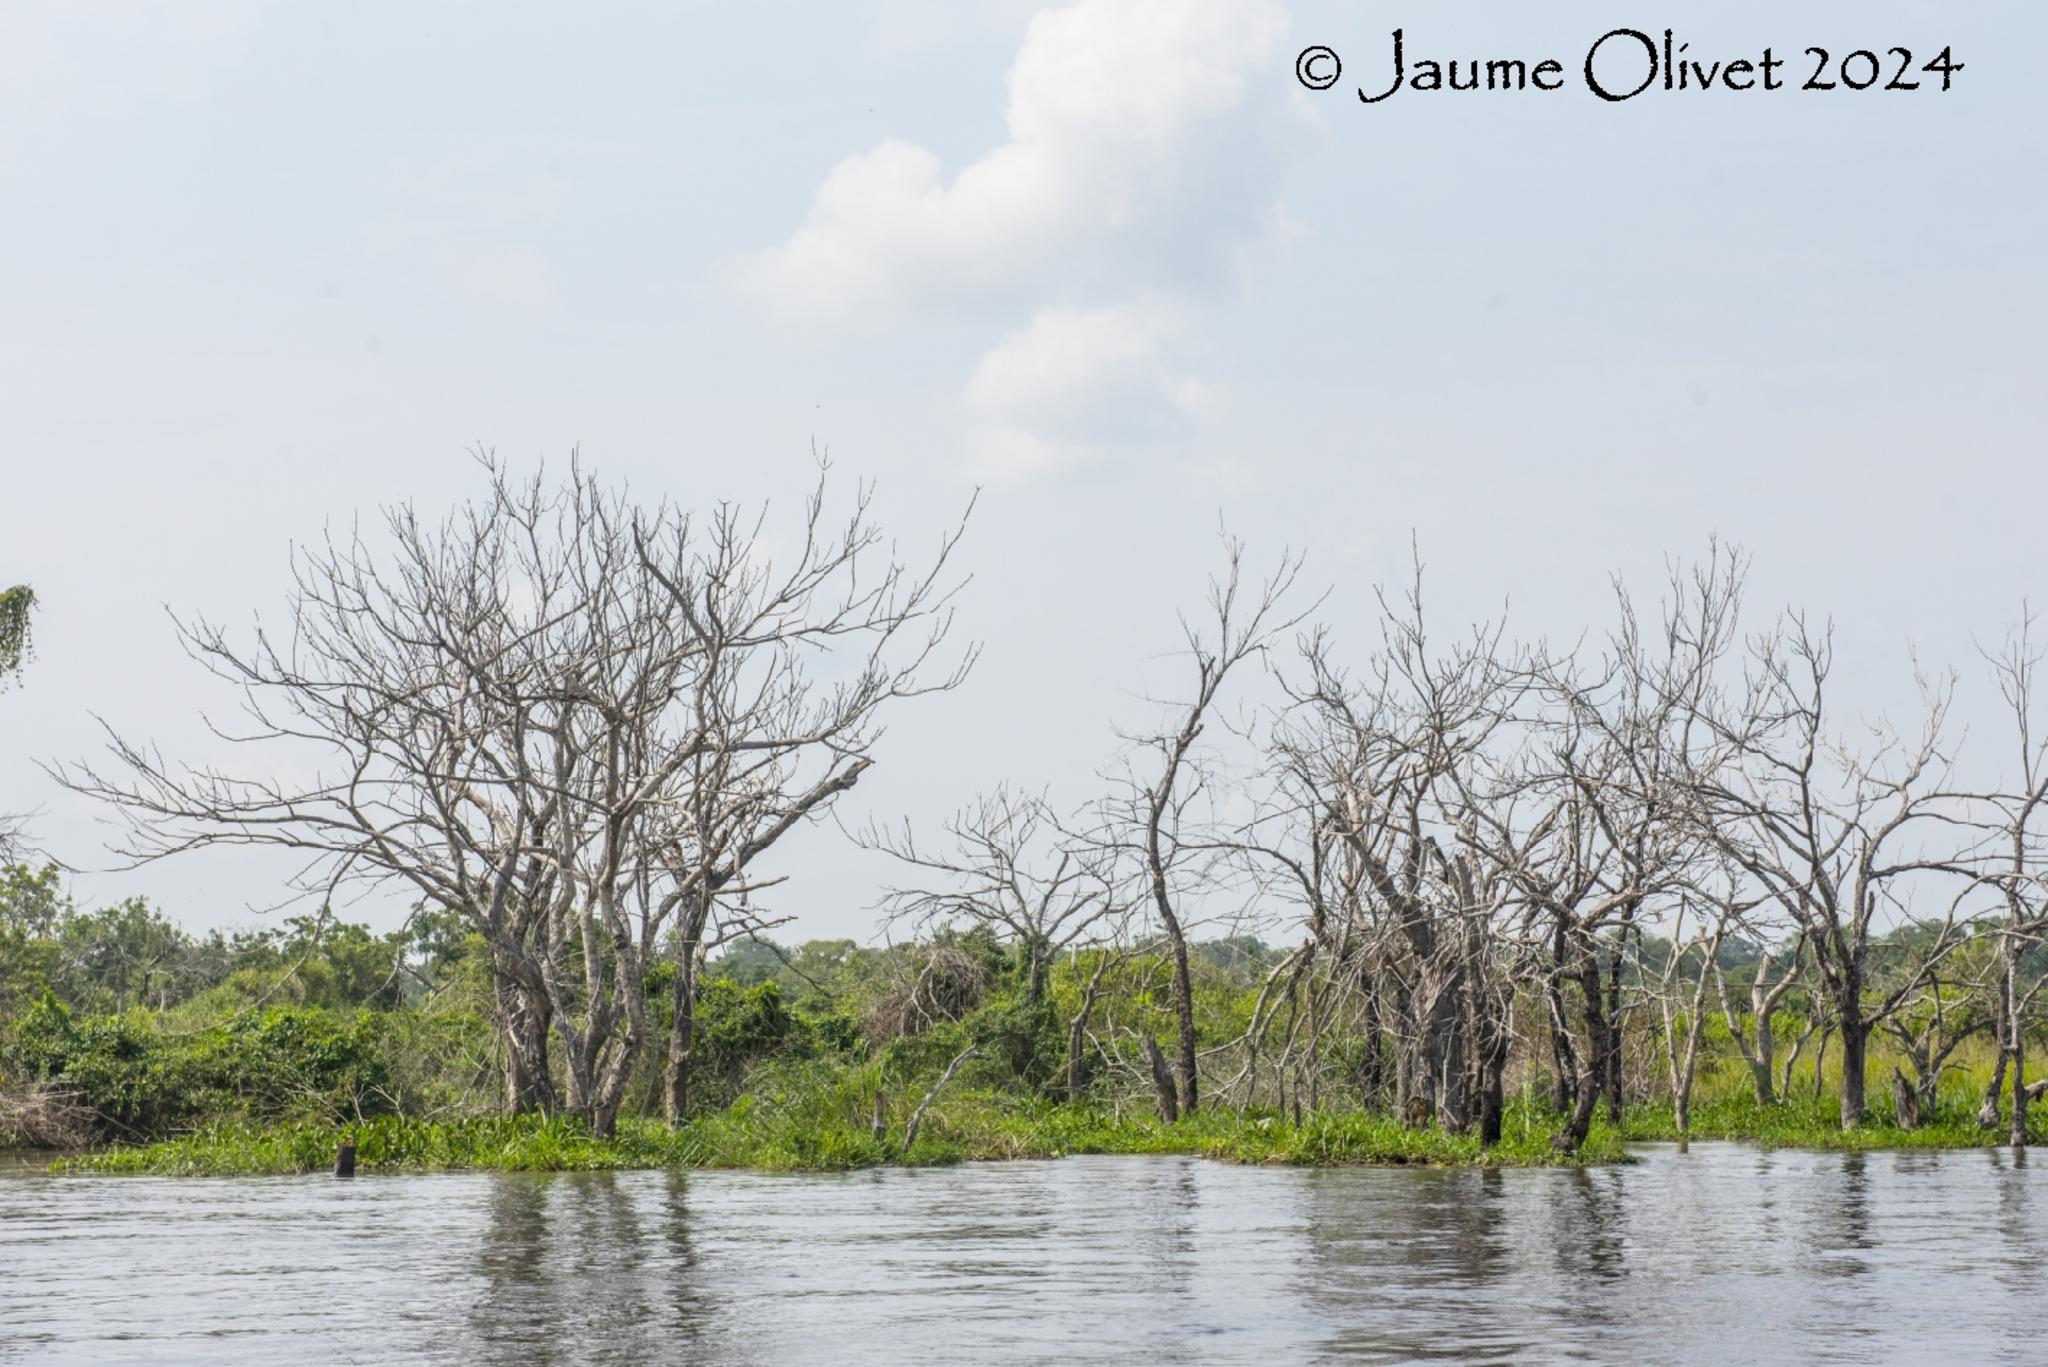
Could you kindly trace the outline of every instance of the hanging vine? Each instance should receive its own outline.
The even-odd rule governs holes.
[[[0,685],[19,673],[32,654],[30,634],[30,614],[35,602],[34,591],[25,584],[0,591]]]

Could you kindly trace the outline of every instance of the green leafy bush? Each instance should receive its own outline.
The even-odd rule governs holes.
[[[263,1122],[295,1117],[336,1117],[374,1113],[388,1106],[388,1076],[380,1051],[380,1018],[362,1014],[345,1021],[321,1009],[281,1008],[242,1014],[193,1034],[167,1034],[143,1013],[75,1017],[47,992],[15,1024],[0,1052],[9,1075],[58,1085],[77,1094],[111,1132],[128,1137],[157,1137],[225,1116]]]

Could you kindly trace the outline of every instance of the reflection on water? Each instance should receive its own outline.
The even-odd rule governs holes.
[[[608,1174],[190,1180],[49,1178],[0,1164],[0,1360],[195,1362],[588,1362],[1147,1361],[1727,1362],[2042,1361],[2031,1324],[2048,1282],[2040,1245],[2048,1203],[2042,1167],[2005,1153],[1817,1155],[1698,1143],[1627,1168],[1527,1172],[1250,1169],[1172,1158],[1100,1158],[827,1176]]]

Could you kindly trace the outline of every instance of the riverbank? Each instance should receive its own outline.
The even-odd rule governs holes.
[[[1194,1156],[1240,1164],[1475,1167],[1582,1166],[1625,1161],[1627,1144],[1679,1139],[1670,1111],[1632,1107],[1618,1131],[1599,1123],[1579,1153],[1561,1156],[1548,1143],[1555,1116],[1511,1106],[1501,1145],[1482,1149],[1475,1136],[1407,1128],[1389,1119],[1357,1112],[1307,1117],[1300,1125],[1281,1117],[1212,1110],[1167,1127],[1150,1118],[1063,1105],[1018,1106],[1011,1099],[984,1095],[928,1117],[908,1154],[898,1133],[877,1138],[868,1126],[782,1121],[741,1106],[675,1130],[652,1120],[626,1120],[609,1140],[594,1139],[578,1121],[563,1117],[481,1117],[433,1121],[388,1116],[353,1124],[298,1124],[266,1127],[218,1126],[150,1145],[120,1146],[58,1160],[57,1170],[78,1173],[221,1176],[307,1173],[329,1169],[342,1141],[356,1144],[359,1169],[366,1172],[735,1169],[794,1172],[1062,1157],[1069,1154]],[[1877,1120],[1845,1133],[1826,1102],[1790,1102],[1768,1107],[1733,1099],[1704,1106],[1692,1118],[1689,1139],[1819,1151],[1978,1149],[1998,1146],[2001,1137],[1956,1113],[1910,1130]]]
[[[480,1117],[433,1121],[387,1116],[359,1123],[212,1127],[154,1144],[114,1147],[61,1160],[57,1170],[80,1173],[215,1176],[306,1173],[329,1169],[341,1142],[355,1143],[359,1172],[746,1169],[769,1171],[839,1171],[893,1165],[926,1166],[976,1161],[1059,1158],[1070,1154],[1196,1156],[1230,1163],[1302,1166],[1579,1166],[1626,1161],[1622,1137],[1599,1131],[1577,1154],[1561,1155],[1551,1149],[1549,1117],[1512,1107],[1501,1144],[1483,1149],[1476,1136],[1407,1128],[1391,1119],[1358,1112],[1305,1117],[1300,1125],[1281,1117],[1210,1110],[1168,1126],[1153,1118],[1067,1105],[1020,1105],[1012,1098],[993,1094],[964,1098],[926,1117],[914,1144],[904,1152],[900,1127],[878,1136],[852,1118],[777,1118],[743,1104],[675,1130],[652,1120],[622,1120],[610,1140],[594,1139],[578,1121],[563,1117]]]
[[[74,1173],[186,1176],[249,1176],[326,1171],[342,1142],[355,1143],[360,1172],[742,1169],[775,1172],[814,1172],[1093,1155],[1186,1155],[1230,1163],[1298,1166],[1579,1167],[1627,1161],[1627,1145],[1681,1138],[1669,1108],[1632,1106],[1617,1129],[1597,1120],[1586,1144],[1576,1154],[1559,1154],[1549,1145],[1560,1119],[1541,1108],[1510,1102],[1501,1144],[1484,1149],[1475,1136],[1407,1128],[1390,1118],[1354,1112],[1307,1116],[1298,1124],[1283,1116],[1212,1109],[1168,1126],[1147,1115],[1060,1104],[1020,1104],[1015,1097],[989,1093],[963,1096],[926,1116],[913,1146],[903,1151],[901,1118],[880,1137],[857,1117],[777,1114],[745,1102],[677,1129],[646,1119],[622,1120],[611,1139],[596,1139],[573,1117],[484,1116],[434,1121],[390,1116],[346,1124],[217,1125],[153,1144],[116,1146],[55,1161],[53,1170]],[[1765,1107],[1746,1097],[1729,1097],[1696,1108],[1686,1138],[1809,1151],[1962,1150],[1999,1147],[2004,1132],[1981,1129],[1964,1111],[1947,1109],[1910,1130],[1875,1116],[1855,1130],[1842,1130],[1831,1099],[1796,1099]],[[2048,1144],[2048,1126],[2035,1125],[2031,1141]]]
[[[1700,1141],[1737,1141],[1762,1147],[1830,1151],[1961,1150],[2000,1147],[2008,1141],[2004,1118],[1994,1130],[1978,1126],[1973,1112],[1959,1104],[1944,1105],[1914,1128],[1896,1125],[1889,1111],[1870,1113],[1861,1126],[1845,1131],[1840,1123],[1838,1102],[1832,1097],[1800,1097],[1763,1106],[1747,1093],[1714,1098],[1695,1104],[1685,1138]],[[1668,1106],[1638,1105],[1627,1109],[1618,1134],[1625,1143],[1672,1142],[1681,1138],[1673,1112]],[[2048,1119],[2038,1110],[2029,1113],[2029,1144],[2048,1143]]]

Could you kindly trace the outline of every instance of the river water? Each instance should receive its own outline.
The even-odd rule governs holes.
[[[1651,1147],[1638,1165],[1583,1171],[1306,1170],[1238,1167],[1181,1158],[1090,1158],[826,1176],[690,1173],[175,1179],[44,1177],[19,1164],[0,1176],[0,1361],[157,1363],[544,1362],[858,1363],[1051,1361],[1285,1364],[1322,1361],[1687,1363],[2044,1362],[2048,1169],[1998,1151],[1843,1156],[1700,1144],[1687,1153]]]

